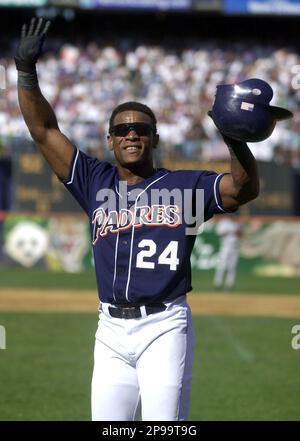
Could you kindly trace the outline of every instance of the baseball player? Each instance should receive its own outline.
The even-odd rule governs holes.
[[[214,286],[218,289],[222,287],[223,283],[226,289],[232,289],[234,286],[236,274],[236,269],[238,262],[240,251],[240,240],[242,236],[242,226],[236,217],[236,214],[226,215],[216,224],[216,232],[220,239],[220,248],[214,278]]]
[[[91,398],[93,420],[120,421],[137,419],[174,421],[188,419],[194,347],[194,339],[191,313],[186,297],[191,288],[191,276],[190,257],[195,238],[193,227],[201,218],[205,221],[217,213],[235,210],[238,206],[256,197],[258,193],[258,178],[255,160],[245,143],[225,137],[231,156],[231,173],[221,175],[211,171],[174,171],[154,168],[153,153],[159,142],[155,116],[150,108],[138,102],[123,103],[114,109],[109,121],[108,146],[114,153],[115,165],[88,156],[76,148],[60,130],[53,110],[40,91],[35,65],[41,53],[43,42],[50,23],[41,18],[33,20],[22,28],[21,38],[15,56],[18,73],[18,92],[20,108],[33,140],[52,168],[54,172],[76,199],[89,218],[100,304],[99,326],[96,333]]]

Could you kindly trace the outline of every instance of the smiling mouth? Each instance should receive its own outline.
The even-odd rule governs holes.
[[[130,146],[128,146],[123,149],[130,152],[133,152],[141,150],[141,147],[140,146],[132,145]]]

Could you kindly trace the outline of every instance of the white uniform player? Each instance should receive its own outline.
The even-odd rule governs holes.
[[[241,225],[236,219],[235,215],[228,215],[219,221],[216,227],[216,231],[220,238],[220,248],[214,279],[214,284],[215,288],[221,288],[224,282],[225,289],[232,289],[235,283],[236,271],[240,250],[240,240],[242,232]]]

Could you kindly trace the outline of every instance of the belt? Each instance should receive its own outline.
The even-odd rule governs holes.
[[[117,318],[130,319],[143,317],[142,316],[141,306],[123,305],[117,305],[115,306],[109,306],[108,309],[109,313],[112,317]],[[146,305],[144,306],[146,314],[147,315],[148,315],[164,311],[167,307],[165,304],[161,303],[156,303],[158,304],[152,304]]]

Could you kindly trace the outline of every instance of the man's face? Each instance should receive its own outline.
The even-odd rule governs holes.
[[[108,137],[108,141],[110,150],[113,150],[118,164],[126,168],[132,168],[138,166],[148,164],[146,165],[152,164],[152,158],[153,148],[157,147],[158,137],[151,128],[153,126],[151,118],[146,114],[138,111],[128,110],[117,114],[114,119],[112,132]],[[133,127],[120,126],[123,124],[134,124],[137,123],[136,129]]]

